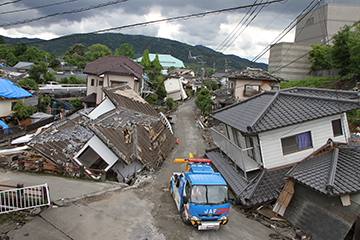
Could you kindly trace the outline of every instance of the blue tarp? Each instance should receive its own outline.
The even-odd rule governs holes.
[[[15,85],[10,81],[3,78],[0,78],[0,96],[11,99],[17,98],[30,97],[32,96],[32,94],[21,88]]]
[[[0,120],[0,126],[4,129],[8,128],[8,127],[4,122]]]

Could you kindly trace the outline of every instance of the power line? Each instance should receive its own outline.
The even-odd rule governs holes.
[[[45,16],[44,16],[37,18],[28,19],[20,21],[8,23],[1,24],[0,27],[5,27],[23,24],[32,22],[52,17],[69,14],[77,13],[95,9],[112,5],[129,1],[130,0],[118,0],[114,1],[111,1],[107,3],[97,4],[99,5],[94,5],[89,7],[78,9],[73,9],[75,10],[60,13],[56,13]]]
[[[218,49],[222,49],[222,48],[228,40],[233,34],[236,34],[233,32],[237,31],[238,27],[241,25],[245,18],[250,12],[252,10],[252,6],[247,12],[241,19],[236,26],[232,31],[218,46],[218,47],[215,48],[215,51],[221,51]],[[258,1],[256,0],[255,0],[254,4]]]
[[[241,35],[250,24],[258,15],[266,5],[262,5],[260,9],[257,12],[246,25],[241,31],[241,32],[236,35],[238,36],[233,36],[232,40],[226,47],[223,51],[224,52],[228,49],[233,42]],[[256,11],[258,7],[254,10]],[[248,17],[248,18],[249,19],[251,16]]]
[[[6,3],[1,3],[0,6],[2,6],[15,3],[22,1],[23,0],[14,0],[16,1],[4,2]]]
[[[67,1],[59,2],[51,4],[44,5],[28,8],[23,9],[15,10],[10,11],[2,12],[0,14],[5,14],[21,12],[31,10],[43,8],[53,6],[59,5],[61,4],[73,2],[74,2],[78,0],[69,0]]]
[[[302,19],[306,16],[315,8],[320,4],[317,0],[313,0],[302,12],[301,14],[290,23],[274,40],[264,48],[264,50],[257,55],[247,66],[251,66],[254,63],[267,52],[270,50],[273,45],[277,43],[287,34],[297,25],[296,20],[297,22],[297,18],[301,16],[301,20]],[[306,14],[302,15],[303,11],[304,12],[315,2],[317,3],[313,6],[311,8]]]
[[[247,5],[230,8],[212,11],[204,12],[203,13],[191,14],[182,16],[163,19],[140,23],[123,26],[119,27],[115,27],[97,31],[91,32],[92,33],[99,33],[118,30],[129,28],[132,28],[140,26],[144,26],[152,24],[155,24],[163,22],[170,22],[178,20],[188,20],[188,19],[197,17],[201,18],[208,15],[214,14],[218,14],[222,12],[231,12],[236,10],[241,9],[269,4],[286,1],[287,0],[274,0],[266,3],[262,3]]]

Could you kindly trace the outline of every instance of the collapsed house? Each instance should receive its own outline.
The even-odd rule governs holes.
[[[225,179],[236,197],[236,203],[248,207],[274,202],[278,197],[285,183],[285,175],[293,165],[302,160],[324,145],[329,138],[336,142],[347,143],[350,136],[346,113],[360,108],[359,100],[351,100],[357,96],[357,92],[321,89],[300,88],[296,87],[277,91],[270,91],[264,92],[250,98],[218,110],[213,113],[212,117],[225,124],[225,135],[213,129],[212,134],[216,148],[206,150],[206,154]]]
[[[172,133],[169,124],[165,123],[166,119],[160,117],[156,110],[126,84],[102,88],[106,97],[96,108],[82,110],[67,118],[56,122],[36,136],[32,140],[29,144],[32,148],[54,163],[62,163],[65,165],[73,164],[76,166],[84,166],[85,172],[91,172],[91,168],[107,172],[107,176],[111,175],[121,182],[128,182],[139,171],[145,168],[154,169],[161,164],[169,154],[175,144],[175,139]]]
[[[287,182],[278,200],[274,206],[273,211],[279,214],[302,230],[316,239],[332,240],[349,239],[358,239],[359,235],[353,238],[355,225],[358,230],[360,226],[360,221],[356,221],[357,217],[360,213],[360,183],[359,179],[360,155],[359,145],[338,143],[329,140],[325,145],[297,164],[286,174]]]

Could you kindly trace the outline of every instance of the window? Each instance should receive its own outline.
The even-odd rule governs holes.
[[[253,146],[254,148],[253,139],[251,137],[247,136],[246,136],[245,137],[246,148],[251,148],[252,146],[252,149],[246,150],[246,153],[249,157],[254,158],[254,150]]]
[[[334,137],[343,135],[342,128],[341,119],[336,119],[338,120],[333,120],[332,123],[333,133]]]
[[[256,85],[258,86],[254,85],[255,86],[251,85],[245,85],[244,96],[251,96],[255,95],[260,92],[260,86]]]
[[[101,80],[99,80],[99,86],[103,86],[103,81]]]
[[[91,79],[91,86],[94,86],[94,79]]]
[[[17,102],[16,100],[15,102],[11,102],[11,109],[12,111],[15,106]]]
[[[284,156],[286,154],[287,154],[303,150],[307,149],[312,147],[311,134],[310,130],[309,132],[306,132],[292,136],[284,138],[281,139],[282,147]]]

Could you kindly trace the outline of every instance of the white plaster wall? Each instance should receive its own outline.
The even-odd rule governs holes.
[[[115,109],[115,105],[107,98],[106,98],[95,108],[87,115],[93,120],[96,119],[100,116],[114,109]]]
[[[81,163],[81,162],[78,158],[78,157],[88,146],[92,148],[107,164],[108,162],[108,167],[103,170],[107,171],[117,162],[118,158],[100,139],[96,136],[93,136],[83,147],[75,156],[74,154],[74,158],[77,162]]]
[[[302,160],[316,150],[325,144],[329,138],[336,142],[342,142],[346,144],[349,131],[347,125],[346,115],[342,114],[319,119],[302,123],[265,132],[259,134],[260,146],[262,153],[264,167],[269,169],[298,162]],[[308,149],[285,155],[283,155],[282,151],[281,138],[283,138],[305,132],[311,131],[311,135],[313,148]],[[332,125],[331,121],[340,118],[342,118],[343,136],[333,137]]]

